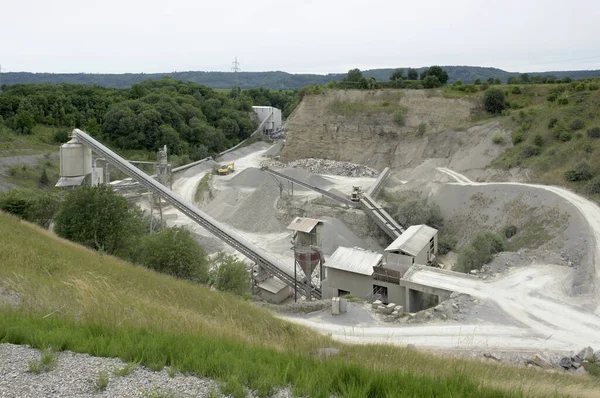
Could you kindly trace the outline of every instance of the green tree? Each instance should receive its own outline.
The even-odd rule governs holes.
[[[13,122],[13,128],[17,131],[23,134],[27,135],[32,134],[32,130],[35,125],[35,120],[30,112],[26,111],[19,111],[16,115]]]
[[[145,236],[141,239],[137,261],[147,267],[159,272],[200,283],[207,283],[209,278],[209,271],[208,262],[204,250],[198,243],[190,231],[182,227],[175,227],[171,228],[166,228],[157,233]]]
[[[484,106],[487,112],[494,114],[498,114],[502,112],[506,107],[504,92],[500,89],[496,88],[491,88],[486,91],[484,95]]]
[[[364,78],[360,69],[357,68],[349,70],[346,77],[344,77],[343,81],[350,82],[359,82],[364,79]]]
[[[417,70],[412,68],[408,68],[407,73],[407,79],[410,80],[418,80],[418,72]]]
[[[116,194],[106,184],[95,187],[85,186],[71,191],[62,203],[55,218],[55,231],[59,236],[95,249],[128,258],[131,247],[144,232],[145,226],[141,211],[123,197]]]
[[[40,177],[39,182],[40,187],[44,188],[48,186],[49,180],[46,170],[45,166],[42,171],[42,173]]]
[[[57,193],[38,190],[18,189],[12,189],[7,192],[0,195],[0,210],[14,215],[27,221],[36,223],[45,228],[49,227],[50,223],[58,209],[60,204],[60,197]]]
[[[477,78],[474,82],[475,85],[479,85],[483,83],[482,82],[480,78]]]
[[[240,261],[237,257],[220,252],[215,258],[213,262],[214,267],[214,271],[212,271],[212,283],[214,287],[221,291],[229,292],[238,295],[243,295],[249,291],[249,275],[246,266],[243,261]]]
[[[493,82],[494,85],[498,85],[502,84],[500,79],[499,78],[495,78]]]
[[[390,77],[390,81],[401,80],[405,78],[404,75],[404,69],[399,68],[395,70],[394,70]]]
[[[436,75],[427,75],[423,80],[423,86],[426,88],[433,88],[440,87],[441,83]]]
[[[432,66],[422,72],[421,75],[421,80],[425,80],[427,76],[433,76],[437,77],[438,81],[439,81],[440,85],[445,85],[448,81],[449,77],[447,72],[442,68],[439,66]]]

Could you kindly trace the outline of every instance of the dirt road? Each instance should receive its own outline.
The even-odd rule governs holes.
[[[547,264],[536,264],[530,267],[515,269],[492,282],[446,274],[425,268],[408,276],[411,281],[466,294],[495,303],[510,318],[521,326],[507,326],[500,324],[471,325],[431,324],[424,326],[393,326],[383,325],[375,321],[353,326],[353,319],[332,319],[325,316],[303,317],[291,316],[285,318],[291,321],[308,326],[339,340],[356,343],[384,343],[400,345],[411,344],[435,349],[482,350],[497,349],[507,351],[511,350],[567,352],[580,349],[583,345],[600,346],[600,317],[596,306],[596,313],[588,311],[580,302],[569,295],[568,282],[573,269]],[[454,179],[458,185],[506,185],[515,184],[550,191],[576,206],[589,224],[595,239],[595,262],[597,279],[600,255],[597,250],[600,239],[600,207],[593,203],[563,188],[533,184],[511,183],[476,183],[461,174],[446,168],[437,169]],[[592,297],[593,305],[597,304],[596,297]]]

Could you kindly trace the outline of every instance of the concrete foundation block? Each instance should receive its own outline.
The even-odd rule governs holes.
[[[383,304],[382,301],[378,300],[377,300],[372,303],[372,307],[373,309],[377,309],[379,306]]]

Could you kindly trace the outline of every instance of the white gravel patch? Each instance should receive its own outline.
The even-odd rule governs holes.
[[[170,377],[166,368],[158,372],[139,366],[127,376],[115,376],[114,372],[115,368],[122,368],[127,364],[119,359],[94,357],[87,354],[79,354],[67,351],[56,353],[57,365],[53,370],[36,374],[29,371],[29,361],[38,361],[41,355],[41,351],[27,346],[8,344],[0,344],[0,397],[5,398],[81,397],[185,397],[225,397],[219,391],[218,383],[210,379],[184,375],[177,373],[174,377]],[[109,376],[109,383],[104,391],[96,391],[95,387],[100,371],[105,371]],[[282,398],[291,397],[288,388],[278,392],[274,397]]]

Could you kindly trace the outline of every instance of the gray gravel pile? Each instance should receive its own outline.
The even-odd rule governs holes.
[[[93,357],[89,355],[66,352],[55,353],[57,361],[55,368],[38,374],[32,373],[29,369],[29,361],[40,361],[40,351],[29,347],[9,344],[0,344],[0,397],[9,398],[79,397],[83,398],[114,397],[225,397],[219,390],[218,383],[211,379],[183,375],[177,372],[172,378],[167,369],[157,372],[138,366],[127,376],[115,376],[115,369],[123,369],[127,364],[118,359]],[[102,370],[108,375],[108,383],[105,389],[99,390],[95,387]],[[284,398],[292,396],[289,389],[282,389],[271,398]],[[248,397],[255,396],[249,392]]]
[[[314,174],[304,169],[298,168],[285,168],[278,171],[287,176],[291,177],[322,189],[332,185],[332,182],[325,178]],[[297,187],[303,189],[303,187]]]
[[[241,195],[233,199],[234,194],[228,195],[232,198],[223,198],[225,201],[218,200],[227,191],[222,193],[210,203],[210,209],[209,213],[232,227],[245,231],[257,233],[268,233],[281,232],[284,227],[277,218],[277,213],[275,207],[276,202],[279,197],[279,189],[275,182],[266,180],[249,195],[241,200]],[[233,205],[232,201],[239,201]]]
[[[268,174],[256,168],[249,167],[245,169],[234,176],[227,184],[228,186],[233,187],[241,187],[256,188],[262,185],[267,179],[271,178]]]
[[[366,248],[366,242],[361,239],[342,222],[338,219],[327,217],[320,218],[323,222],[323,226],[321,230],[322,247],[325,254],[330,255],[340,246],[347,247],[356,247]]]
[[[271,160],[264,163],[274,168],[298,168],[306,170],[316,174],[325,174],[354,177],[377,177],[380,173],[376,170],[364,165],[326,159],[306,158],[308,159],[300,159],[287,163]]]

